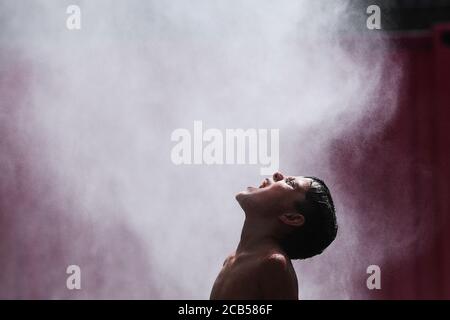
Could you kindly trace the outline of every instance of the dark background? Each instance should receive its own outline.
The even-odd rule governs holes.
[[[394,252],[397,261],[389,260],[382,266],[382,290],[371,290],[370,298],[395,299],[450,299],[450,209],[449,205],[450,187],[450,1],[358,1],[359,5],[366,7],[371,4],[378,4],[381,9],[382,28],[388,31],[386,35],[390,41],[389,58],[403,66],[403,76],[400,91],[399,106],[394,119],[382,133],[368,141],[355,133],[340,141],[336,141],[336,170],[340,171],[347,188],[361,199],[367,199],[359,204],[360,212],[369,214],[375,205],[387,215],[396,217],[398,222],[414,217],[416,228],[410,230],[411,236],[417,235],[411,243],[411,252]],[[367,240],[382,241],[383,230],[373,230],[367,236]],[[364,150],[362,157],[357,157],[352,150],[355,143]],[[391,244],[385,243],[386,253],[392,255]],[[401,226],[393,225],[386,227],[394,229]],[[373,53],[378,54],[375,45]]]

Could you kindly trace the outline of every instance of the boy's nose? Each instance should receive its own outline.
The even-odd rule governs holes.
[[[276,182],[284,179],[283,173],[282,175],[280,172],[275,172],[273,175],[273,180]]]

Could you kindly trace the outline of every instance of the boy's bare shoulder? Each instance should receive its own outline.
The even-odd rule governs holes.
[[[290,264],[290,260],[287,256],[282,253],[278,252],[269,252],[263,256],[260,262],[260,265],[263,270],[263,271],[274,272],[283,272],[287,271]]]
[[[241,261],[246,265],[251,268],[256,268],[262,271],[287,271],[290,264],[290,260],[287,256],[282,253],[275,251],[268,251],[266,252],[260,252],[256,254],[247,254],[236,256],[235,252],[231,253],[223,262],[223,267],[229,266],[233,265],[235,261]]]
[[[229,255],[227,257],[224,261],[223,264],[223,266],[226,266],[228,262],[232,261],[235,257],[235,252],[234,252]]]
[[[296,276],[291,261],[288,256],[280,252],[270,252],[263,257],[259,264],[259,286],[261,289],[262,295],[264,299],[290,299],[294,300],[298,299],[298,288]]]

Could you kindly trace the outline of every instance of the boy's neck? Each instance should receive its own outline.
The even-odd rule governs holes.
[[[267,222],[255,219],[250,219],[246,218],[242,229],[240,241],[236,250],[236,255],[244,253],[254,253],[260,251],[283,251],[279,244],[279,240],[268,227]]]

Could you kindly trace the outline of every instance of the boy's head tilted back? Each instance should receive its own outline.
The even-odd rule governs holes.
[[[335,238],[337,233],[337,224],[334,205],[329,189],[322,180],[315,177],[293,176],[285,176],[277,171],[271,179],[266,178],[258,188],[250,187],[237,194],[236,198],[246,215],[246,221],[259,229],[263,229],[277,240],[290,259],[305,259],[321,253],[328,247]]]
[[[289,176],[276,172],[270,179],[266,178],[259,187],[249,187],[235,196],[245,213],[245,220],[241,234],[241,238],[235,252],[226,259],[220,272],[215,281],[210,295],[210,299],[298,299],[298,282],[295,269],[292,264],[291,259],[305,259],[321,253],[336,238],[337,226],[334,205],[329,191],[324,182],[315,177]]]

